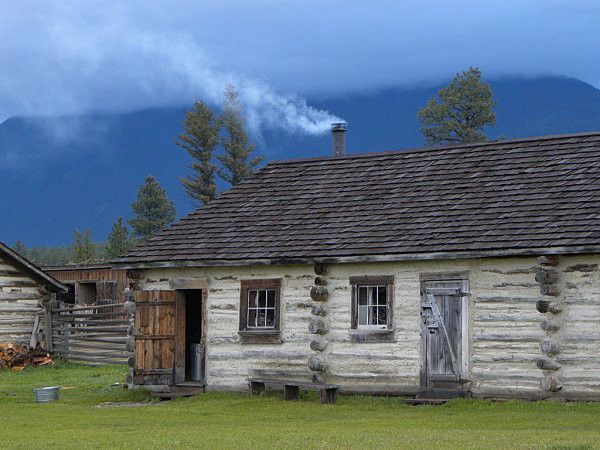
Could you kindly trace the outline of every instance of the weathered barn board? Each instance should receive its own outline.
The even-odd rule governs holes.
[[[74,296],[73,303],[82,304],[92,304],[100,301],[103,303],[121,303],[125,302],[124,291],[129,285],[130,281],[127,275],[127,271],[123,269],[113,269],[109,264],[92,264],[90,265],[78,265],[56,266],[45,267],[44,270],[63,283],[71,286],[74,291],[70,294]]]

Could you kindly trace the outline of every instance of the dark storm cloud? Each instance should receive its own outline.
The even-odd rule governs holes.
[[[218,103],[227,82],[238,85],[254,127],[278,126],[311,133],[322,132],[334,118],[327,113],[310,108],[301,98],[289,93],[318,94],[371,89],[387,85],[438,82],[472,65],[480,66],[486,76],[560,74],[576,77],[600,86],[599,52],[600,48],[600,5],[595,1],[331,1],[129,1],[31,1],[3,2],[0,18],[0,120],[11,115],[49,115],[77,113],[95,110],[129,110],[143,107],[190,104],[196,96]]]

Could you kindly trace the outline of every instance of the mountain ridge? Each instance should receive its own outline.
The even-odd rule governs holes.
[[[0,208],[5,212],[0,229],[0,239],[11,244],[19,238],[28,245],[58,245],[70,242],[74,229],[89,226],[96,240],[104,240],[118,216],[128,217],[137,189],[147,174],[155,175],[175,203],[180,217],[192,208],[177,178],[188,173],[189,157],[173,141],[181,129],[185,108],[148,108],[126,113],[101,113],[59,118],[9,118],[0,124],[0,193]],[[519,78],[490,80],[497,103],[497,125],[487,131],[490,139],[596,131],[600,129],[600,90],[579,80],[563,77]],[[439,86],[425,87],[400,87],[360,94],[349,94],[325,99],[309,98],[309,104],[332,112],[348,121],[347,144],[348,154],[421,147],[423,140],[419,132],[416,113],[437,90]],[[266,161],[328,155],[331,150],[330,135],[310,136],[286,133],[282,130],[264,130],[261,136],[255,136],[258,151],[266,156]]]

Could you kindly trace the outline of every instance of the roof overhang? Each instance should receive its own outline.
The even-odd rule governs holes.
[[[41,284],[49,288],[53,292],[67,292],[68,288],[29,261],[1,242],[0,243],[0,255],[8,259],[10,263],[14,264],[18,268],[36,280]]]
[[[591,246],[569,246],[499,249],[468,251],[452,251],[421,253],[387,254],[347,256],[310,257],[290,258],[236,259],[215,259],[173,260],[140,262],[114,261],[113,267],[121,269],[179,268],[186,267],[252,266],[257,265],[291,265],[314,264],[340,264],[386,262],[395,262],[419,260],[447,260],[530,256],[553,255],[600,254],[600,244]]]

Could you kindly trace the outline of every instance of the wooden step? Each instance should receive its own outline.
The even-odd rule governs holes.
[[[205,392],[204,385],[177,385],[172,387],[170,391],[160,392],[153,392],[151,395],[160,399],[161,400],[170,400],[180,398],[188,397],[192,397]]]
[[[434,405],[432,406],[441,405],[446,403],[451,399],[446,399],[424,398],[413,398],[411,399],[405,399],[405,403],[409,405],[417,406],[420,405]]]
[[[176,385],[172,391],[186,395],[195,395],[200,394],[205,392],[205,390],[204,385],[201,385],[184,384],[180,385]]]
[[[434,388],[430,389],[427,389],[420,392],[414,398],[423,399],[445,399],[462,398],[466,398],[471,397],[471,393],[467,391],[463,390],[451,389],[445,389]]]

